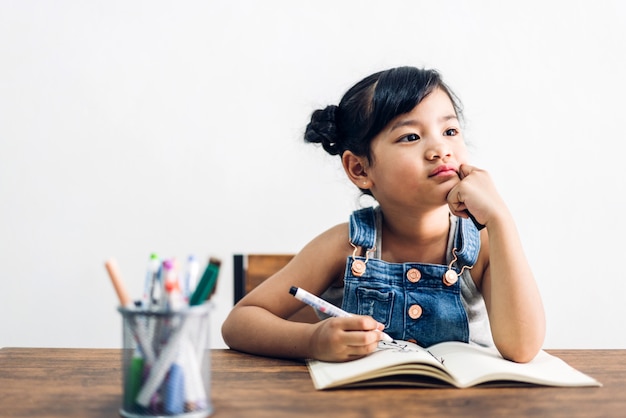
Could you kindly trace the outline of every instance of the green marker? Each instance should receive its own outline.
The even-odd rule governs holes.
[[[199,305],[205,302],[212,294],[215,290],[221,262],[219,259],[211,257],[207,266],[196,288],[190,298],[189,303],[190,306]]]
[[[124,408],[129,411],[133,409],[135,405],[137,396],[140,390],[142,384],[144,364],[144,359],[135,353],[131,361],[127,375],[126,386],[124,392]]]

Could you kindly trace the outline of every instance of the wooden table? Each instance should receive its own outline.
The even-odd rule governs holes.
[[[626,350],[546,350],[598,380],[605,386],[598,388],[558,388],[544,387],[444,389],[394,388],[346,389],[325,391],[315,390],[305,365],[301,362],[258,357],[227,350],[212,350],[212,398],[215,417],[360,417],[494,416],[573,417],[626,417]],[[3,348],[0,352],[0,417],[78,417],[82,418],[117,417],[121,399],[121,352],[115,349]]]

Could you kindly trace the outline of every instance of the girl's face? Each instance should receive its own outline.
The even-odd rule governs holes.
[[[380,203],[404,205],[419,207],[438,206],[445,204],[448,192],[460,181],[457,173],[460,165],[467,162],[468,154],[458,120],[451,100],[443,90],[437,88],[427,96],[409,113],[400,115],[390,122],[372,141],[372,159],[366,169],[372,193]]]

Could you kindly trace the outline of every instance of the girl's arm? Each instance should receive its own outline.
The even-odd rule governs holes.
[[[494,342],[503,357],[519,362],[526,362],[532,360],[542,346],[545,335],[545,316],[542,301],[532,272],[524,253],[515,223],[508,209],[497,192],[489,175],[484,171],[465,165],[461,167],[461,181],[447,196],[454,213],[460,216],[468,216],[462,212],[468,209],[478,221],[487,227],[481,233],[481,253],[479,261],[484,267],[482,278],[479,285],[487,307]]]
[[[487,228],[489,261],[482,278],[481,290],[484,297],[489,316],[493,338],[497,348],[504,357],[517,362],[526,362],[532,360],[542,346],[545,335],[545,316],[542,301],[532,272],[525,257],[514,222],[508,213],[491,220]]]
[[[334,361],[343,361],[363,356],[373,351],[377,346],[380,334],[376,329],[382,330],[383,326],[370,317],[358,316],[347,318],[332,318],[312,324],[294,322],[285,320],[302,307],[302,303],[293,297],[289,292],[291,286],[300,287],[318,295],[328,288],[336,279],[342,276],[347,256],[352,252],[348,240],[348,228],[346,223],[328,230],[313,240],[282,269],[263,282],[241,300],[233,309],[222,326],[222,335],[228,346],[234,349],[261,355],[297,358],[312,358]]]

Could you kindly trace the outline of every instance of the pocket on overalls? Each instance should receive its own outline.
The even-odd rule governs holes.
[[[387,327],[390,323],[393,310],[394,292],[390,290],[371,289],[363,288],[359,288],[356,290],[357,302],[357,313],[360,315],[369,315]]]

